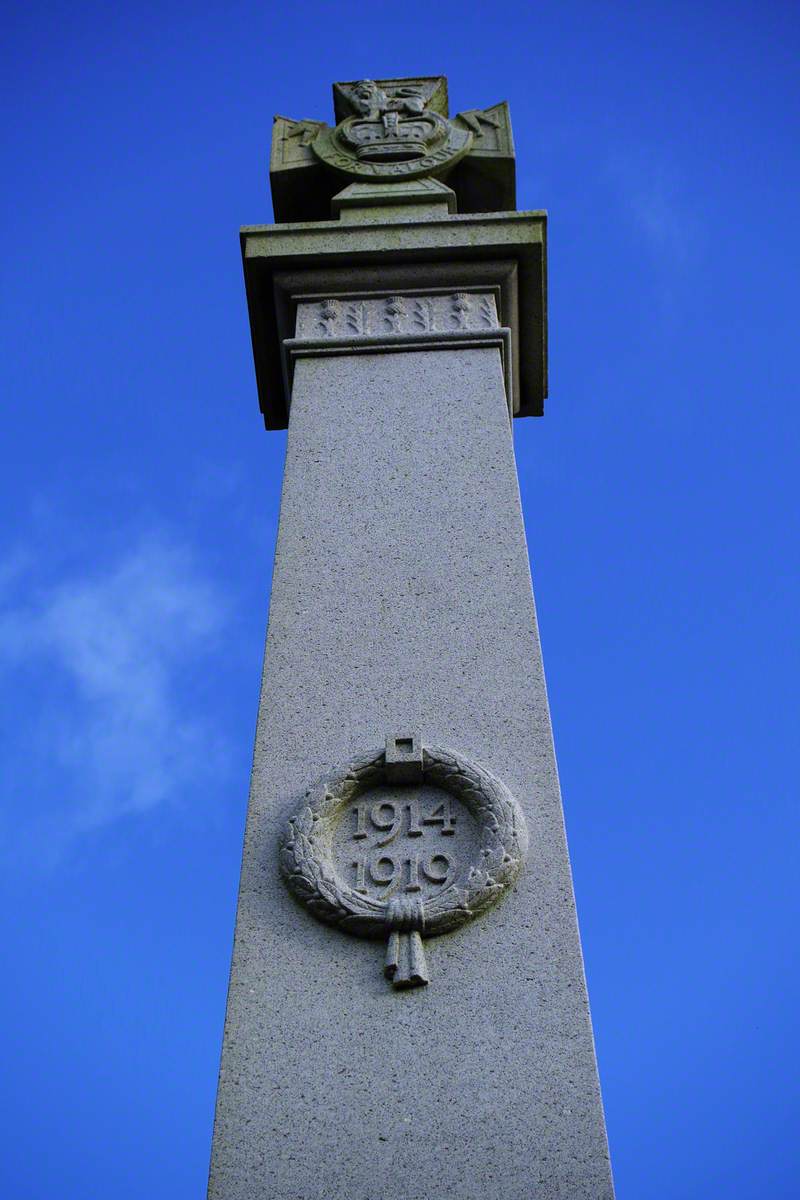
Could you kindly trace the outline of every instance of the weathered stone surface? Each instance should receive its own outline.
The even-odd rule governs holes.
[[[462,213],[512,210],[516,207],[514,148],[507,103],[465,111],[449,120],[446,78],[442,77],[370,80],[334,84],[335,127],[316,121],[275,117],[270,164],[270,173],[275,219],[280,222],[324,220],[330,216],[331,199],[345,180],[358,180],[380,185],[403,180],[448,179]]]
[[[491,293],[471,292],[465,290],[447,293],[421,293],[413,295],[371,296],[350,300],[341,300],[331,297],[313,301],[301,301],[297,308],[297,338],[345,339],[350,343],[363,337],[377,337],[389,333],[435,333],[472,330],[498,329],[499,325],[495,296]]]
[[[350,183],[332,198],[331,205],[332,215],[337,218],[346,212],[348,221],[371,222],[385,222],[391,214],[397,220],[404,221],[448,215],[456,211],[456,196],[452,189],[434,178],[427,178],[395,182],[390,185],[361,182]]]
[[[546,389],[545,214],[454,214],[452,189],[416,169],[428,157],[433,175],[447,174],[459,197],[498,197],[513,177],[513,148],[506,106],[447,117],[446,84],[439,78],[336,85],[336,128],[283,121],[273,147],[273,185],[296,217],[325,170],[354,178],[336,197],[337,220],[244,229],[242,243],[260,399],[268,426],[290,425],[209,1183],[211,1200],[609,1200],[613,1195],[513,451],[511,416],[539,412]],[[386,941],[383,971],[369,937]]]
[[[534,212],[414,219],[405,222],[377,220],[369,225],[345,220],[296,225],[248,226],[240,231],[260,405],[267,428],[286,427],[289,404],[289,381],[282,341],[293,334],[297,302],[307,293],[351,296],[358,291],[391,294],[408,290],[484,290],[498,286],[500,323],[511,330],[512,378],[511,408],[515,416],[541,415],[547,387],[546,213]]]
[[[210,1193],[212,1200],[486,1200],[606,1200],[612,1194],[506,400],[496,349],[301,359],[296,370],[220,1090]],[[530,835],[527,867],[507,899],[462,929],[427,943],[431,986],[395,993],[380,976],[373,945],[320,924],[289,895],[278,872],[278,847],[286,822],[314,780],[366,751],[382,748],[387,730],[421,730],[432,744],[450,745],[500,778],[523,805]]]

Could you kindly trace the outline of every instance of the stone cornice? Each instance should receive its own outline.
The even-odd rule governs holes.
[[[350,223],[346,220],[245,227],[240,231],[260,404],[267,428],[282,428],[288,423],[292,355],[284,352],[284,342],[296,336],[297,309],[305,296],[363,298],[369,295],[455,293],[462,291],[496,294],[499,327],[509,331],[506,354],[510,409],[516,416],[541,415],[546,389],[546,214],[542,212],[461,214],[403,222]]]

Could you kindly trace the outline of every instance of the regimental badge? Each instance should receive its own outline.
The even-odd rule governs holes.
[[[354,761],[308,790],[300,810],[290,818],[280,851],[281,871],[290,890],[318,919],[356,936],[387,939],[385,974],[395,988],[419,986],[429,982],[422,938],[453,931],[494,904],[513,883],[522,869],[527,849],[527,831],[521,807],[506,786],[486,770],[451,750],[424,746],[418,736],[389,737],[385,750]]]
[[[312,150],[323,163],[350,178],[371,180],[421,177],[443,172],[453,167],[471,149],[473,134],[469,129],[459,128],[428,104],[429,98],[422,86],[407,83],[388,91],[371,80],[362,80],[342,94],[352,113],[333,128],[321,128],[311,143]]]
[[[275,116],[270,166],[274,210],[276,222],[330,220],[332,198],[348,181],[380,185],[432,179],[446,182],[456,196],[458,213],[514,210],[516,203],[513,137],[507,103],[502,103],[483,110],[473,109],[449,116],[446,78],[440,76],[399,79],[363,80],[334,84],[335,126],[317,120],[299,120]]]

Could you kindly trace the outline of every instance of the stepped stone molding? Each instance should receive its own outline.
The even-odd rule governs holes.
[[[296,303],[295,336],[284,338],[282,345],[287,394],[291,395],[295,363],[299,358],[384,352],[435,351],[486,348],[499,349],[509,415],[513,417],[515,397],[512,334],[509,328],[500,324],[498,311],[501,289],[495,286],[491,291],[432,289],[423,293],[301,296]]]

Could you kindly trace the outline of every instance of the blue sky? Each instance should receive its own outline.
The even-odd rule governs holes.
[[[447,73],[453,110],[510,101],[517,150],[519,207],[550,210],[550,396],[544,420],[517,421],[515,435],[613,1161],[620,1200],[795,1200],[800,1194],[798,1062],[797,551],[798,8],[788,3],[441,4],[126,4],[6,5],[2,77],[10,119],[3,130],[2,257],[0,672],[3,705],[0,863],[6,968],[0,1010],[5,1036],[0,1195],[9,1200],[188,1200],[204,1193],[285,435],[265,433],[259,421],[237,238],[238,225],[271,220],[267,165],[272,113],[329,120],[333,79]]]

